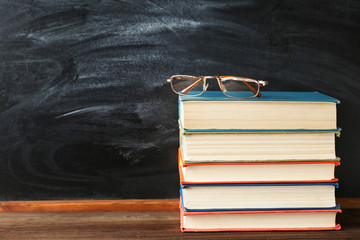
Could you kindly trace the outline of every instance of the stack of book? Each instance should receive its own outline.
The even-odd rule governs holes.
[[[334,176],[335,166],[341,164],[335,154],[335,137],[340,131],[336,122],[336,107],[338,100],[317,92],[262,92],[262,97],[247,99],[236,99],[227,97],[220,91],[207,91],[203,95],[195,97],[179,96],[179,113],[180,135],[179,163],[181,206],[181,230],[186,232],[203,231],[274,231],[297,230],[339,230],[341,225],[336,224],[336,214],[341,212],[335,200],[335,190],[338,186],[337,180]]]

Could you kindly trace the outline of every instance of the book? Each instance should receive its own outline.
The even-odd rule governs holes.
[[[337,130],[336,115],[336,106],[339,102],[339,100],[317,92],[276,92],[266,91],[262,92],[262,96],[258,98],[242,99],[238,99],[227,97],[220,91],[207,91],[201,95],[196,97],[186,96],[179,96],[179,117],[181,128],[188,132],[205,131],[252,131],[256,130],[261,131],[301,131],[305,130],[312,131],[332,131]]]
[[[338,208],[335,201],[335,189],[339,185],[336,183],[250,183],[248,184],[185,184],[180,186],[180,194],[184,211],[232,211],[255,210],[291,210],[314,209],[334,209]]]
[[[237,162],[233,163],[229,162],[216,163],[218,162],[208,163],[193,163],[187,164],[182,161],[181,151],[179,149],[179,161],[178,159],[179,168],[180,184],[184,184],[233,183],[245,183],[254,182],[258,183],[273,182],[337,182],[337,180],[334,176],[335,166],[340,165],[339,161],[287,162]]]
[[[263,92],[261,97],[249,99],[241,99],[229,98],[219,91],[208,91],[198,97],[179,96],[179,113],[180,143],[178,164],[180,177],[181,221],[181,231],[260,231],[339,230],[341,226],[335,223],[336,214],[341,212],[335,200],[335,190],[338,186],[337,180],[334,176],[335,167],[340,164],[335,152],[335,136],[339,136],[341,129],[337,127],[336,108],[339,100],[317,92]]]
[[[338,230],[341,228],[339,224],[336,224],[336,214],[341,213],[341,209],[325,210],[288,210],[266,211],[229,211],[207,212],[184,212],[180,207],[181,231],[184,232],[208,232],[231,231],[303,231],[326,230]]]
[[[180,147],[183,155],[184,163],[209,162],[229,162],[272,161],[295,161],[336,160],[335,149],[335,133],[338,134],[340,132],[307,132],[253,132],[252,133],[236,132],[230,133],[200,132],[189,134],[185,132],[181,132],[180,137]]]

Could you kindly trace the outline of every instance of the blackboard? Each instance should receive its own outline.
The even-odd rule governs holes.
[[[177,120],[177,98],[166,82],[166,78],[175,74],[208,75],[235,75],[267,80],[271,83],[265,90],[288,91],[319,91],[341,100],[338,110],[338,125],[343,129],[341,137],[336,140],[338,156],[343,160],[336,173],[341,182],[337,197],[360,197],[359,151],[360,147],[360,50],[360,1],[224,1],[220,0],[198,1],[131,1],[40,1],[0,1],[0,130],[0,200],[80,199],[165,198],[177,198],[179,185],[177,166],[178,131]]]

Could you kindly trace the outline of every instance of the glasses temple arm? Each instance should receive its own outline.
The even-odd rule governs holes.
[[[201,78],[186,88],[181,91],[182,94],[186,94],[188,93],[196,86],[201,82],[203,81],[203,78]]]
[[[259,87],[263,87],[267,85],[268,83],[268,81],[260,80],[258,80],[259,86]],[[259,92],[257,96],[257,97],[261,97],[262,93],[261,95],[260,89]]]
[[[259,92],[252,86],[247,82],[245,81],[243,81],[251,91],[255,94],[258,94],[255,96],[260,97],[261,97],[261,94],[259,90]]]

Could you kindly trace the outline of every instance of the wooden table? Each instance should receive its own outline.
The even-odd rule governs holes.
[[[71,201],[68,205],[57,202],[44,202],[42,207],[40,203],[18,202],[20,211],[11,208],[17,205],[13,202],[0,202],[0,239],[73,239],[192,239],[314,239],[360,239],[360,199],[339,199],[344,213],[338,215],[338,221],[342,226],[341,231],[273,232],[232,232],[210,233],[181,233],[179,227],[179,213],[177,209],[177,200],[143,200],[97,201],[81,201],[77,202]],[[109,212],[109,208],[116,209]],[[35,208],[40,206],[40,210]]]

